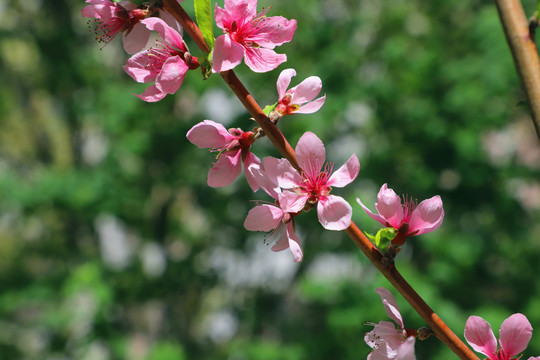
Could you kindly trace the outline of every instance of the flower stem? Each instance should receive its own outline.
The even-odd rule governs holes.
[[[540,62],[537,48],[535,42],[531,37],[529,23],[526,17],[522,6],[520,0],[495,0],[501,22],[503,26],[507,41],[514,59],[515,66],[520,78],[528,100],[533,122],[537,135],[540,141]]]
[[[382,261],[383,256],[356,225],[352,221],[350,227],[345,232],[377,268],[403,296],[428,324],[438,338],[463,360],[480,360],[448,327],[403,278],[394,266],[384,265]],[[233,71],[229,70],[220,74],[245,107],[281,154],[299,171],[302,171],[296,160],[294,151],[283,135],[264,113],[259,105],[237,77]],[[196,43],[202,51],[208,52],[208,48],[199,29],[189,16],[175,0],[163,0],[163,8],[176,18]]]

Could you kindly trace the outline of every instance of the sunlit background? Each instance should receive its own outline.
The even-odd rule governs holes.
[[[271,200],[262,192],[252,193],[243,176],[229,187],[216,189],[206,186],[206,175],[216,155],[197,148],[184,137],[191,127],[206,118],[249,131],[255,125],[218,75],[204,82],[199,72],[190,71],[178,93],[152,105],[133,96],[147,87],[136,83],[121,69],[127,58],[119,38],[101,49],[80,13],[83,0],[0,0],[0,360],[217,359],[244,360],[364,359],[370,350],[362,338],[371,328],[363,322],[388,320],[375,288],[389,285],[344,234],[322,230],[314,210],[298,218],[297,227],[304,246],[304,262],[295,264],[289,251],[274,254],[264,242],[264,234],[247,232],[242,224],[254,200]],[[269,14],[298,19],[298,28],[292,42],[276,49],[289,57],[276,71],[256,75],[243,64],[236,69],[239,76],[262,106],[277,101],[275,83],[281,70],[292,67],[298,72],[293,85],[312,75],[320,76],[328,100],[317,114],[286,117],[279,125],[293,146],[305,131],[313,131],[326,143],[327,159],[340,166],[354,151],[362,164],[360,175],[352,185],[332,192],[348,199],[354,210],[353,219],[363,230],[374,233],[380,226],[364,214],[355,197],[372,207],[382,183],[421,200],[440,193],[447,214],[438,231],[409,240],[397,260],[397,268],[461,338],[468,315],[484,316],[497,332],[501,322],[512,313],[524,312],[536,330],[524,358],[540,355],[540,148],[492,1],[343,0],[259,1],[259,8],[271,6]],[[416,344],[417,359],[451,360],[457,357],[434,337]],[[425,323],[393,289],[408,328],[418,328]],[[265,138],[252,148],[259,157],[279,155]],[[186,39],[194,55],[200,54],[190,39]],[[187,11],[193,14],[191,0],[184,0]],[[528,1],[525,8],[531,16],[534,2]]]

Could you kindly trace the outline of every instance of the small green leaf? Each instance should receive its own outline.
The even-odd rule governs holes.
[[[390,244],[397,234],[397,231],[393,228],[389,227],[387,228],[383,228],[379,230],[375,236],[366,233],[366,235],[374,244],[380,251],[384,253],[386,249]]]
[[[278,102],[277,102],[274,104],[265,106],[265,109],[264,107],[263,111],[267,116],[269,116],[272,111],[275,110],[278,105]]]
[[[194,3],[195,9],[195,13],[198,26],[200,29],[204,39],[211,52],[214,46],[213,23],[211,4],[211,0],[195,0]]]

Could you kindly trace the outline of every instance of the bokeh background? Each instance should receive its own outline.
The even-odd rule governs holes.
[[[185,134],[193,125],[207,118],[247,130],[255,124],[217,75],[204,82],[198,72],[190,72],[178,93],[152,105],[132,96],[145,90],[121,69],[127,58],[118,39],[101,49],[80,13],[83,0],[2,0],[0,6],[0,360],[214,359],[249,360],[295,359],[363,359],[370,352],[362,337],[372,328],[363,322],[387,320],[375,288],[389,285],[343,233],[323,231],[313,211],[298,218],[297,226],[305,250],[304,262],[295,265],[289,252],[275,253],[264,243],[264,234],[246,232],[242,223],[254,200],[270,200],[263,192],[252,193],[243,177],[227,188],[213,189],[206,186],[206,175],[215,155],[186,141]],[[298,71],[293,85],[312,74],[321,77],[328,101],[317,114],[286,117],[279,125],[293,146],[304,131],[313,131],[326,143],[327,159],[340,166],[354,151],[362,164],[359,178],[347,188],[333,190],[354,205],[354,221],[364,230],[375,234],[379,225],[368,218],[354,200],[358,197],[371,206],[382,183],[420,200],[440,193],[444,202],[446,218],[439,231],[408,240],[396,263],[405,277],[460,337],[469,314],[485,317],[496,331],[503,319],[515,312],[525,313],[536,330],[525,357],[540,355],[540,148],[492,1],[346,0],[260,1],[259,8],[271,6],[269,14],[298,19],[298,28],[292,42],[278,48],[289,60],[272,73],[254,74],[243,63],[236,72],[262,105],[276,102],[275,82],[280,71],[291,66]],[[417,343],[417,359],[453,359],[457,358],[435,338]],[[421,319],[393,289],[408,328],[424,326]],[[259,157],[279,155],[265,139],[252,149]],[[529,16],[535,5],[529,0],[525,4]],[[184,7],[192,14],[193,5],[187,0]],[[200,54],[188,38],[194,56]]]

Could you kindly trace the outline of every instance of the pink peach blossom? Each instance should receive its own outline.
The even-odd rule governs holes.
[[[325,163],[325,149],[321,140],[311,132],[306,132],[299,140],[296,149],[296,157],[302,172],[298,173],[286,159],[278,159],[270,157],[264,159],[264,168],[271,181],[284,189],[293,190],[283,192],[281,201],[285,201],[291,206],[303,208],[317,205],[318,218],[323,227],[330,230],[344,230],[350,226],[352,213],[352,209],[348,202],[341,197],[330,194],[332,187],[344,187],[355,179],[361,166],[355,154],[350,157],[345,164],[332,174],[333,164]]]
[[[150,30],[157,31],[163,40],[157,42],[158,45],[147,50],[144,50],[132,56],[124,67],[125,71],[135,80],[140,83],[145,83],[154,82],[154,84],[148,86],[144,93],[137,96],[143,100],[149,102],[155,102],[161,100],[168,94],[173,94],[179,89],[188,70],[198,67],[198,63],[197,59],[189,54],[187,47],[177,29],[170,26],[163,20],[157,17],[153,17],[140,21]]]
[[[141,50],[147,44],[150,34],[146,27],[139,22],[148,15],[148,10],[138,9],[136,4],[129,1],[113,2],[109,0],[86,0],[86,3],[92,4],[84,7],[81,12],[84,17],[94,18],[94,21],[88,21],[91,28],[96,34],[96,38],[106,45],[117,35],[122,32],[123,41],[126,52],[131,54]]]
[[[441,199],[438,195],[423,201],[418,205],[410,199],[404,199],[403,203],[398,195],[384,183],[377,196],[377,203],[375,204],[378,214],[373,214],[357,197],[357,201],[369,216],[383,225],[387,227],[392,227],[398,231],[398,236],[404,240],[409,237],[422,234],[436,230],[442,223],[444,216],[443,204]]]
[[[287,89],[291,81],[291,78],[296,75],[296,71],[293,69],[285,69],[280,74],[277,81],[277,88],[279,99],[276,111],[280,117],[297,113],[300,114],[307,114],[316,112],[321,108],[325,101],[326,95],[313,100],[320,92],[322,88],[322,83],[320,78],[316,76],[309,77],[296,86],[288,90]]]
[[[279,200],[282,196],[281,189],[271,182],[262,168],[254,170],[255,180],[260,187],[277,201],[272,204],[264,204],[258,205],[249,211],[244,223],[245,228],[250,231],[258,231],[271,232],[271,237],[279,237],[270,250],[277,252],[290,249],[295,262],[300,262],[303,258],[303,253],[300,239],[295,232],[294,216],[301,208],[288,207],[286,202],[280,202]]]
[[[368,355],[367,360],[415,360],[414,346],[415,340],[415,336],[409,336],[406,330],[397,304],[392,294],[387,289],[380,287],[376,291],[380,296],[387,314],[397,325],[397,330],[392,322],[386,321],[382,321],[377,324],[367,323],[375,328],[364,336],[364,341],[374,350]]]
[[[220,72],[232,69],[242,62],[242,57],[250,69],[256,72],[266,72],[274,69],[286,60],[286,55],[276,53],[273,49],[277,46],[290,41],[296,29],[296,20],[288,20],[280,16],[266,17],[267,10],[257,13],[257,0],[225,0],[224,9],[216,5],[215,10],[215,18],[217,26],[223,30],[225,34],[217,37],[213,51],[213,72]]]
[[[227,131],[224,126],[209,119],[197,124],[188,131],[187,136],[188,140],[200,148],[208,148],[219,152],[217,161],[209,172],[207,182],[210,187],[223,187],[229,185],[237,178],[241,171],[241,164],[244,163],[244,170],[248,183],[254,192],[258,190],[259,186],[254,177],[254,173],[260,166],[261,162],[255,155],[250,152],[250,147],[255,139],[252,131],[245,132],[240,129],[231,128]]]
[[[522,314],[516,313],[504,320],[499,330],[499,345],[497,345],[497,341],[489,323],[482,318],[477,316],[470,316],[467,321],[465,327],[465,338],[474,350],[489,357],[490,360],[509,360],[517,356],[525,350],[532,336],[532,326],[526,317]],[[540,357],[530,357],[529,360],[536,360]]]

